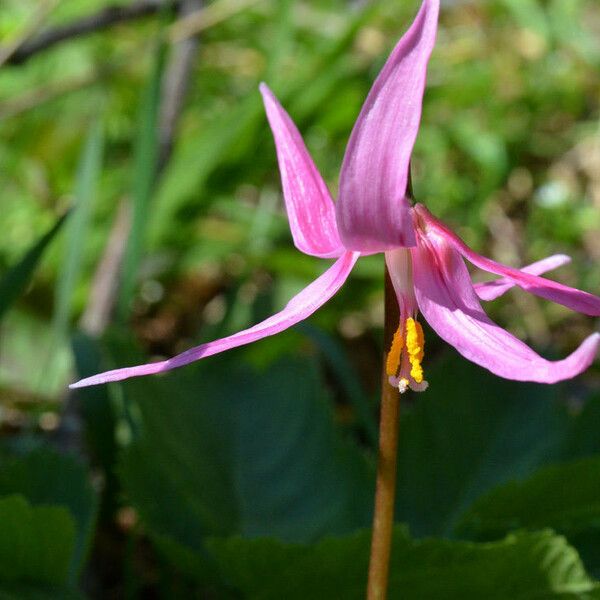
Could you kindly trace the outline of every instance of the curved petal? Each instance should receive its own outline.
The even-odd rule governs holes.
[[[304,253],[320,257],[339,257],[345,250],[338,235],[335,214],[335,208],[328,189],[307,150],[301,136],[293,122],[266,84],[261,83],[259,88],[262,95],[267,115],[274,137],[277,153],[285,203],[291,231],[296,247]]]
[[[506,278],[512,281],[517,285],[528,292],[565,306],[578,312],[593,316],[600,316],[600,298],[589,293],[563,285],[557,282],[550,280],[512,268],[482,256],[472,250],[453,232],[449,228],[439,221],[422,205],[417,205],[415,209],[418,215],[425,223],[427,229],[437,232],[441,236],[461,254],[477,267]]]
[[[512,280],[505,278],[499,278],[499,279],[487,282],[477,283],[473,286],[478,296],[481,300],[488,301],[494,300],[501,296],[516,285]],[[520,269],[521,272],[537,275],[553,270],[572,261],[569,256],[562,254],[556,254],[533,263]]]
[[[348,252],[339,258],[330,268],[293,298],[289,302],[283,310],[252,327],[227,337],[192,348],[168,360],[131,367],[122,368],[109,371],[84,379],[70,385],[71,388],[76,388],[118,381],[134,377],[164,372],[221,352],[256,341],[280,332],[307,318],[332,297],[344,283],[360,254]]]
[[[419,307],[426,320],[443,339],[456,348],[458,352],[466,358],[498,375],[507,379],[551,383],[574,377],[583,371],[592,363],[600,345],[600,334],[596,333],[588,337],[577,350],[562,361],[549,361],[541,357],[525,344],[495,323],[484,313],[473,289],[468,271],[459,253],[441,239],[433,240],[429,238],[413,250],[415,292]]]
[[[349,249],[370,253],[382,251],[398,247],[415,245],[414,228],[409,214],[409,205],[405,196],[410,158],[420,122],[422,98],[425,86],[427,65],[435,40],[439,7],[439,0],[424,0],[415,21],[393,50],[369,93],[354,127],[347,147],[340,175],[339,198],[336,207],[338,228],[343,243]]]

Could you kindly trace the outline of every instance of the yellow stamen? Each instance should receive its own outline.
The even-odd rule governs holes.
[[[401,354],[404,344],[404,340],[402,334],[401,326],[399,326],[393,337],[392,343],[387,355],[386,364],[386,372],[388,376],[395,376],[400,366]]]
[[[411,376],[415,381],[417,383],[421,383],[423,380],[424,375],[422,367],[420,364],[413,363],[411,359],[411,361],[412,367],[410,372]]]
[[[416,383],[422,383],[424,374],[421,364],[424,356],[424,336],[422,328],[420,324],[412,318],[406,319],[406,346],[411,366],[410,374]]]

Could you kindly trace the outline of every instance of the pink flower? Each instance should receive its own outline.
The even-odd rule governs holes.
[[[371,89],[352,132],[341,169],[338,200],[335,205],[294,124],[266,84],[260,86],[276,146],[287,213],[295,246],[306,254],[324,258],[337,258],[333,265],[289,302],[283,310],[245,331],[193,348],[166,361],[113,370],[78,381],[70,387],[82,387],[167,371],[223,351],[252,342],[287,329],[310,316],[340,289],[360,255],[383,252],[399,303],[401,321],[388,354],[387,369],[390,382],[404,392],[408,387],[419,392],[427,387],[423,372],[424,338],[418,318],[420,313],[437,333],[467,359],[506,379],[550,383],[570,378],[584,371],[593,361],[600,343],[600,333],[591,334],[569,357],[555,362],[546,360],[487,317],[479,300],[493,300],[515,285],[531,293],[589,315],[600,316],[600,298],[538,276],[570,260],[560,254],[517,270],[481,256],[466,246],[462,240],[421,205],[411,206],[406,194],[410,158],[419,127],[428,60],[434,45],[440,0],[424,0],[415,21],[396,46]],[[501,277],[497,281],[473,285],[463,257],[477,267]]]

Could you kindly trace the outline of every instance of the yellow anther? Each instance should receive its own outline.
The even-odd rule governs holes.
[[[411,377],[415,380],[416,383],[422,383],[424,375],[422,367],[420,364],[415,362],[411,359],[411,363],[412,367],[410,373]]]
[[[419,323],[412,318],[408,318],[406,321],[406,341],[408,353],[412,356],[417,356],[423,352],[423,344],[424,342],[422,329]]]
[[[408,318],[405,322],[400,325],[394,335],[386,360],[386,372],[388,376],[394,378],[398,372],[405,373],[405,367],[401,367],[401,362],[408,358],[410,365],[410,376],[416,384],[421,384],[424,380],[424,376],[423,369],[421,365],[424,355],[424,335],[421,325],[414,318]],[[398,386],[401,393],[407,390],[410,383],[406,376],[402,376],[398,381]]]
[[[392,343],[387,355],[386,364],[386,372],[388,376],[395,376],[400,366],[401,355],[404,344],[401,326],[399,326],[393,337]]]
[[[412,318],[408,318],[406,322],[406,342],[407,350],[411,367],[410,376],[418,383],[423,382],[423,370],[421,365],[424,355],[424,336],[422,328],[420,324]]]

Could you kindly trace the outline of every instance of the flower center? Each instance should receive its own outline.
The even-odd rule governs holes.
[[[400,393],[404,393],[409,387],[416,391],[423,391],[427,387],[421,362],[424,357],[424,336],[421,324],[411,317],[400,323],[394,335],[391,346],[388,352],[386,362],[386,372],[389,378],[390,384],[398,387]]]

